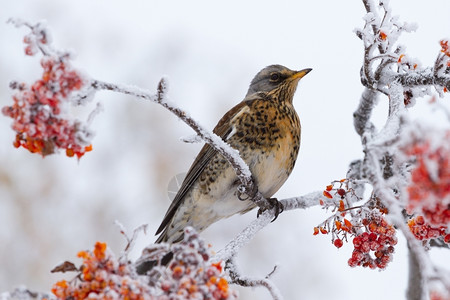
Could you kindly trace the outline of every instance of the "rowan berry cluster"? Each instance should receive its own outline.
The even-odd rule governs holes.
[[[407,155],[414,157],[415,163],[414,169],[411,172],[411,182],[407,189],[409,198],[407,207],[408,213],[418,215],[407,223],[415,236],[421,240],[435,238],[442,236],[447,242],[450,238],[450,232],[449,228],[450,220],[450,146],[446,143],[434,143],[428,140],[415,140],[412,145],[408,146],[405,151]],[[450,130],[442,133],[441,141],[448,141],[450,138]]]
[[[327,198],[327,203],[321,199],[319,200],[322,207],[326,209],[331,209],[334,214],[329,218],[323,222],[320,226],[314,227],[314,235],[320,234],[327,234],[331,231],[333,235],[332,242],[338,248],[342,247],[343,243],[343,240],[347,240],[347,233],[351,233],[353,226],[351,222],[347,219],[345,217],[347,213],[346,197],[348,193],[353,193],[353,190],[349,186],[347,178],[337,181],[333,181],[332,184],[328,185],[323,192],[323,196]],[[331,200],[336,200],[340,200],[329,202]]]
[[[441,47],[441,51],[445,56],[450,57],[450,51],[449,40],[441,40],[440,43]],[[450,67],[450,61],[447,61],[447,66]]]
[[[52,289],[52,293],[59,299],[84,299],[88,298],[105,299],[150,299],[151,290],[143,278],[139,278],[135,275],[133,267],[127,262],[121,262],[115,258],[113,254],[107,249],[106,243],[97,242],[94,247],[93,251],[80,251],[77,256],[83,259],[83,263],[79,269],[79,280],[75,279],[69,282],[65,280],[60,281],[55,284]]]
[[[449,300],[450,298],[450,291],[442,291],[432,290],[430,293],[430,300]]]
[[[397,244],[396,231],[392,225],[388,223],[382,215],[375,211],[371,211],[366,217],[362,219],[363,230],[356,234],[353,240],[354,249],[351,257],[348,262],[349,266],[353,267],[358,266],[369,267],[372,269],[378,268],[383,270],[392,259],[392,255],[394,252],[394,246]],[[371,256],[371,252],[373,252],[374,257]]]
[[[162,257],[170,251],[173,255],[168,265],[156,265],[148,275],[137,275],[134,264],[123,258],[116,259],[105,243],[96,242],[93,251],[80,251],[77,256],[83,259],[82,265],[78,269],[74,264],[67,262],[57,267],[53,272],[60,271],[78,271],[78,276],[70,282],[64,280],[57,282],[52,289],[52,293],[59,299],[84,299],[88,298],[105,299],[156,299],[160,300],[179,299],[199,299],[228,300],[237,299],[237,293],[229,288],[227,280],[223,276],[224,274],[221,263],[209,263],[209,249],[192,228],[186,228],[184,241],[178,244],[170,246],[166,245],[152,245],[144,251],[155,252]]]
[[[162,277],[159,281],[159,286],[163,294],[158,299],[164,300],[175,299],[213,299],[218,300],[233,299],[237,299],[237,295],[235,291],[230,290],[227,281],[223,276],[223,271],[221,263],[209,263],[209,251],[203,240],[199,238],[198,233],[191,228],[186,228],[185,231],[184,241],[178,244],[172,246],[170,250],[173,252],[173,258],[168,267],[162,270]]]
[[[348,180],[341,180],[327,186],[323,193],[326,198],[333,199],[335,195],[340,199],[333,204],[329,204],[321,200],[320,204],[326,208],[332,207],[334,214],[319,226],[314,228],[314,235],[332,233],[332,244],[339,249],[342,245],[352,237],[354,249],[351,257],[347,263],[352,267],[359,266],[384,269],[392,259],[392,255],[394,251],[394,247],[397,243],[396,232],[393,226],[389,224],[383,216],[388,212],[379,199],[374,197],[363,206],[352,207],[348,205],[347,197],[351,195],[355,196],[353,190],[349,187]],[[345,217],[351,211],[351,216],[350,220]]]
[[[80,73],[70,66],[70,54],[51,50],[49,44],[49,35],[41,23],[34,26],[27,25],[32,31],[23,39],[26,45],[25,50],[26,55],[34,55],[40,51],[43,55],[41,66],[43,70],[42,76],[30,86],[24,83],[12,82],[9,86],[17,92],[13,95],[13,105],[2,107],[2,113],[13,119],[12,129],[17,133],[13,145],[17,148],[22,147],[33,153],[38,153],[44,156],[55,153],[59,149],[64,149],[69,157],[75,156],[79,158],[92,149],[90,142],[92,134],[85,123],[69,118],[67,111],[73,94],[85,86],[87,82]]]
[[[425,240],[434,239],[442,237],[445,243],[450,243],[450,232],[449,234],[447,226],[432,226],[428,223],[426,223],[424,217],[419,215],[410,219],[408,222],[408,225],[411,231],[418,240]]]

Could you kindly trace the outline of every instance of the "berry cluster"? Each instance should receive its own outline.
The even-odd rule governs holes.
[[[441,47],[441,51],[445,56],[450,57],[450,51],[449,40],[441,40],[440,43]],[[450,67],[450,61],[448,61],[447,64],[448,67]]]
[[[450,148],[448,144],[444,143],[432,146],[432,142],[427,140],[420,140],[415,142],[405,150],[406,154],[415,157],[416,164],[411,173],[411,183],[407,189],[409,196],[409,201],[407,209],[409,213],[416,213],[423,216],[428,223],[433,226],[448,226],[450,223]],[[441,141],[448,141],[450,138],[450,130],[442,133]]]
[[[332,203],[320,200],[320,204],[326,209],[331,208],[334,214],[326,220],[320,225],[314,228],[313,235],[332,233],[332,244],[339,249],[342,245],[352,237],[354,249],[351,257],[347,263],[352,267],[359,266],[384,269],[391,260],[397,240],[394,227],[387,222],[383,215],[389,213],[387,209],[382,203],[379,198],[373,196],[367,203],[362,206],[352,207],[349,202],[348,196],[355,197],[359,200],[352,188],[349,188],[349,182],[346,178],[339,181],[335,181],[324,190],[323,194],[326,198],[336,200]],[[351,211],[351,218],[350,220],[345,217]]]
[[[450,291],[443,291],[445,290],[439,291],[435,290],[431,290],[429,299],[432,300],[449,300],[450,298]]]
[[[56,283],[52,289],[52,293],[59,299],[84,299],[88,298],[105,299],[148,299],[151,291],[149,287],[143,278],[136,278],[133,267],[128,263],[117,260],[111,252],[109,252],[105,243],[97,242],[93,251],[80,251],[77,256],[83,259],[83,263],[79,269],[80,273],[78,277],[81,280],[74,280],[70,282],[63,280]]]
[[[418,240],[426,240],[438,238],[442,236],[445,243],[450,243],[450,234],[448,231],[448,227],[444,226],[434,227],[425,221],[424,217],[420,215],[412,218],[408,221],[408,225],[411,231]]]
[[[441,51],[443,54],[440,59],[438,57],[438,62],[442,64],[440,65],[445,68],[446,68],[446,73],[450,72],[450,51],[449,40],[441,40],[440,43],[441,47]],[[447,87],[444,86],[443,88],[443,92],[447,92],[449,91]]]
[[[392,255],[394,251],[394,247],[397,243],[397,239],[395,235],[396,232],[393,226],[388,223],[380,214],[374,211],[367,216],[368,217],[362,219],[362,223],[364,226],[364,231],[357,233],[353,240],[354,249],[351,257],[348,262],[349,266],[353,267],[358,266],[369,267],[372,269],[378,268],[383,270],[392,259]],[[372,250],[374,257],[370,256]]]
[[[229,288],[227,280],[223,276],[222,264],[209,262],[209,251],[204,242],[192,228],[186,228],[183,242],[172,246],[162,244],[150,246],[144,250],[150,253],[156,253],[155,257],[167,255],[168,251],[174,254],[168,265],[157,265],[146,275],[140,276],[135,273],[135,265],[125,259],[116,259],[104,243],[97,242],[93,251],[80,251],[77,256],[83,259],[83,263],[80,268],[76,268],[72,263],[66,262],[53,271],[79,271],[78,276],[70,282],[63,280],[56,283],[52,289],[52,293],[59,299],[83,299],[87,298],[106,299],[156,299],[160,300],[179,299],[199,299],[228,300],[237,299],[237,293]]]
[[[351,191],[348,186],[348,179],[342,179],[338,181],[333,181],[332,184],[326,186],[325,190],[323,192],[323,196],[324,196],[329,199],[333,199],[333,195],[331,193],[333,192],[334,194],[339,196],[341,200],[345,198],[346,194]],[[335,185],[339,185],[336,188]],[[322,201],[320,205],[323,205]]]
[[[229,289],[227,280],[223,276],[223,272],[221,263],[209,263],[209,252],[204,242],[192,228],[185,228],[184,241],[179,244],[173,245],[170,250],[173,252],[173,258],[168,267],[162,270],[162,277],[159,281],[159,286],[163,294],[158,299],[164,300],[174,299],[177,297],[181,299],[214,299],[218,300],[233,299],[237,299],[237,294]]]
[[[75,70],[70,65],[70,54],[50,51],[48,35],[47,31],[42,28],[42,23],[34,26],[28,25],[32,31],[24,39],[26,46],[25,51],[26,55],[35,55],[39,49],[44,56],[41,60],[43,71],[41,78],[37,80],[30,86],[24,83],[12,82],[10,86],[17,91],[13,96],[13,105],[2,107],[2,113],[13,119],[12,129],[17,133],[13,144],[17,148],[22,147],[33,153],[38,153],[44,156],[55,153],[59,149],[64,149],[69,157],[75,156],[79,158],[92,149],[89,141],[91,134],[86,125],[77,120],[69,119],[66,111],[72,95],[86,85],[86,80]]]
[[[40,22],[33,26],[22,22],[17,20],[9,20],[12,22],[17,24],[15,25],[25,25],[30,28],[31,32],[24,37],[23,41],[25,45],[25,49],[24,50],[26,55],[32,56],[38,53],[38,51],[46,51],[46,46],[51,43],[51,36],[44,23]]]

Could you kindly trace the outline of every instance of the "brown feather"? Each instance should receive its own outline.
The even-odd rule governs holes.
[[[156,232],[157,235],[162,232],[171,222],[178,208],[183,202],[184,198],[193,184],[194,184],[208,163],[217,151],[208,144],[205,144],[191,166],[180,188],[170,206],[161,224]],[[213,132],[224,140],[232,130],[229,122],[244,106],[248,105],[246,101],[242,101],[231,109],[220,119]],[[158,243],[164,241],[165,234],[163,234],[155,241]]]

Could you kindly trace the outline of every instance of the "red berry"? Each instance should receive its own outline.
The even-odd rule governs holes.
[[[372,234],[371,232],[368,236],[368,238],[370,241],[374,241],[376,240],[378,236],[377,234],[372,232]]]
[[[346,193],[347,192],[343,189],[341,188],[337,190],[337,193],[342,197],[344,197]]]
[[[334,241],[334,245],[338,248],[341,248],[343,245],[343,241],[341,239],[337,239]]]
[[[362,240],[360,236],[355,236],[357,237],[354,237],[353,242],[354,246],[356,247],[354,248],[359,248],[361,245],[362,244]]]
[[[446,234],[448,235],[445,235],[444,240],[445,243],[450,243],[450,234]]]
[[[424,225],[425,221],[423,217],[424,216],[417,216],[415,219],[415,223],[418,225]]]

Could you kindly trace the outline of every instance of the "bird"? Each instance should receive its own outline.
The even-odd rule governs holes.
[[[292,172],[299,152],[301,136],[301,127],[300,120],[293,106],[293,97],[299,81],[313,69],[308,68],[298,71],[294,71],[281,65],[270,65],[258,72],[249,85],[248,91],[243,100],[228,111],[219,121],[213,131],[218,136],[236,150],[249,167],[259,192],[267,199],[271,198],[280,188]],[[165,215],[155,235],[159,235],[155,243],[167,243],[172,244],[182,241],[185,227],[192,226],[197,232],[201,232],[213,223],[236,214],[243,214],[255,208],[256,204],[250,199],[243,198],[238,191],[240,182],[233,168],[227,160],[210,145],[206,143],[194,161]]]

